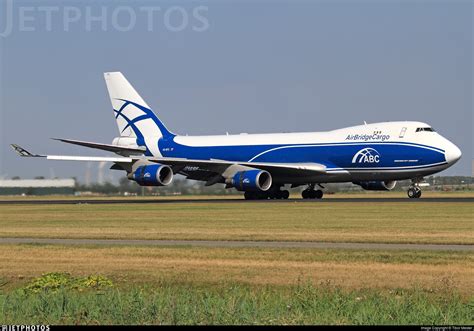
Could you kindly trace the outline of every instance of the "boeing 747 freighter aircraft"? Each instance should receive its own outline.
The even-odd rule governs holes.
[[[63,142],[116,153],[120,156],[112,157],[58,156],[33,154],[17,145],[11,145],[22,157],[41,157],[51,160],[92,161],[108,161],[113,163],[111,169],[126,171],[128,178],[143,186],[165,186],[171,184],[174,174],[180,174],[189,179],[204,181],[209,185],[224,183],[228,187],[244,192],[245,199],[287,199],[290,192],[281,189],[286,185],[307,187],[302,193],[303,199],[321,199],[323,195],[322,183],[352,182],[367,190],[387,191],[394,188],[397,180],[411,179],[412,183],[407,192],[410,198],[419,198],[421,194],[420,184],[425,176],[439,172],[455,164],[461,157],[460,149],[436,132],[428,124],[420,122],[390,122],[367,124],[324,132],[198,136],[180,136],[170,132],[120,72],[105,73],[105,78],[120,136],[115,138],[111,144],[106,144],[66,139],[56,139]]]

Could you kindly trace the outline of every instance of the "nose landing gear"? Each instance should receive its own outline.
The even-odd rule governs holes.
[[[407,194],[410,199],[416,199],[421,197],[422,193],[421,189],[419,186],[419,181],[417,181],[413,180],[411,185],[410,186],[407,191]]]
[[[407,192],[408,197],[411,198],[420,198],[422,194],[422,192],[420,188],[415,186],[414,187],[410,187]]]

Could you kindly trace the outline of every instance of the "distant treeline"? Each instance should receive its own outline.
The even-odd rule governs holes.
[[[178,175],[170,186],[162,187],[141,187],[133,181],[128,180],[126,177],[121,178],[118,184],[106,183],[101,184],[97,183],[89,185],[84,185],[76,181],[76,192],[87,192],[101,194],[134,195],[221,195],[240,194],[236,189],[225,189],[225,184],[218,184],[208,187],[204,186],[204,182],[186,180]],[[431,176],[424,179],[431,185],[423,190],[456,191],[474,190],[473,177],[464,176]],[[343,192],[364,191],[360,186],[349,183],[343,183],[339,184],[327,184],[323,185],[327,192]],[[394,191],[404,191],[411,181],[399,181]],[[297,192],[303,190],[306,186],[301,186],[291,190]]]

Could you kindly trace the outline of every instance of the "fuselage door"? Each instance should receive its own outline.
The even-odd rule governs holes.
[[[399,135],[399,138],[404,138],[405,134],[407,130],[407,127],[403,127]]]

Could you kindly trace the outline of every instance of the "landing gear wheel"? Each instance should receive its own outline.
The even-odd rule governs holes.
[[[302,195],[303,199],[321,199],[323,196],[323,191],[321,190],[317,190],[307,189],[303,191],[302,190]]]
[[[322,199],[323,195],[323,191],[321,190],[317,190],[313,192],[315,192],[315,198],[318,199]]]
[[[407,192],[408,197],[412,199],[415,198],[420,198],[422,193],[421,189],[420,189],[417,187],[410,187]]]
[[[307,199],[311,198],[309,196],[311,191],[309,190],[303,190],[301,194],[303,199]]]
[[[281,191],[282,200],[283,199],[288,199],[290,194],[288,190],[285,190]]]
[[[266,199],[270,198],[272,197],[268,195],[267,192],[257,192],[256,195],[257,195],[257,199],[260,200],[268,200]]]
[[[246,200],[256,200],[257,198],[255,193],[254,192],[250,192],[246,191],[244,194],[245,201]]]

